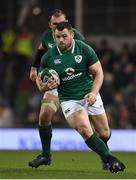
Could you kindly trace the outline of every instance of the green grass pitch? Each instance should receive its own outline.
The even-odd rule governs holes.
[[[103,171],[101,168],[101,165],[99,157],[93,152],[85,151],[53,151],[52,154],[53,161],[51,166],[42,166],[38,168],[37,169],[28,167],[28,161],[33,159],[33,158],[41,152],[38,151],[0,151],[0,179],[135,179],[136,177],[136,153],[127,153],[123,152],[117,153],[113,153],[113,156],[114,155],[124,162],[127,167],[124,172],[116,173],[118,174],[113,174],[107,171]]]

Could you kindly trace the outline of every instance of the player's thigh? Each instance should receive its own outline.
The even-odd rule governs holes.
[[[95,115],[91,115],[90,118],[92,124],[95,131],[96,132],[100,135],[103,135],[105,133],[109,133],[109,129],[110,131],[108,121],[106,113],[101,113],[103,114]]]
[[[86,139],[90,138],[93,133],[93,131],[91,127],[88,115],[84,110],[80,110],[78,111],[73,113],[69,116],[67,117],[67,121],[70,126],[78,131],[82,137],[86,140]]]
[[[91,128],[89,120],[87,113],[83,110],[79,110],[79,111],[73,113],[69,116],[68,116],[66,120],[67,120],[68,124],[73,128],[77,129],[79,127],[87,127]]]
[[[67,121],[70,126],[70,127],[74,128],[79,131],[81,130],[82,132],[82,130],[86,131],[85,130],[92,133],[93,132],[91,127],[88,115],[86,111],[83,106],[82,106],[80,101],[75,101],[72,100],[68,101],[61,103],[62,110],[65,117]]]

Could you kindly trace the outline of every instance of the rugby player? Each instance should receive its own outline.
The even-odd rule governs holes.
[[[106,113],[103,104],[101,97],[99,93],[101,87],[103,82],[103,71],[99,60],[94,50],[87,44],[82,41],[74,39],[74,33],[71,26],[68,22],[62,22],[57,25],[55,31],[56,46],[49,50],[42,58],[41,62],[40,71],[47,67],[55,70],[59,74],[60,80],[60,85],[57,87],[60,104],[64,115],[69,126],[77,130],[77,131],[83,138],[87,146],[95,152],[100,156],[104,163],[108,164],[109,172],[116,173],[125,169],[125,166],[122,162],[112,155],[108,148],[102,139],[94,133],[94,128],[99,135],[103,130],[103,134],[107,139],[107,129],[109,129]],[[55,87],[55,82],[42,82],[40,74],[37,79],[37,85],[40,91],[45,91],[50,90]],[[89,116],[91,116],[93,128],[89,120]],[[54,63],[56,59],[60,60],[59,64]]]

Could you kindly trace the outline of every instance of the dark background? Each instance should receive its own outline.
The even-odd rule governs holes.
[[[136,0],[97,0],[93,1],[89,0],[65,0],[2,0],[0,6],[0,86],[0,127],[37,127],[40,102],[42,95],[37,89],[35,85],[29,80],[29,73],[31,64],[37,47],[41,39],[42,34],[46,28],[48,28],[49,15],[51,11],[57,8],[65,11],[70,23],[85,35],[86,40],[94,49],[97,53],[99,57],[103,67],[105,78],[101,92],[111,128],[122,129],[136,129],[136,25],[135,21],[136,15]],[[59,110],[54,119],[54,127],[68,127],[61,112]],[[29,42],[29,53],[27,54],[23,53],[18,50],[19,44],[21,38],[27,39]],[[82,3],[81,9],[77,6],[81,1]]]

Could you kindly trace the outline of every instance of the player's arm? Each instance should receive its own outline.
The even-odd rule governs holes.
[[[90,92],[91,93],[88,93],[86,97],[88,102],[89,102],[90,105],[94,104],[96,100],[97,95],[102,85],[104,76],[103,77],[103,72],[100,61],[97,61],[96,63],[90,66],[89,67],[89,71],[90,73],[93,77],[93,83],[92,88]]]
[[[96,97],[102,85],[103,81],[103,72],[101,64],[97,55],[93,49],[87,44],[83,42],[81,42],[83,45],[83,50],[85,54],[87,60],[88,68],[89,73],[93,76],[93,83],[90,93],[89,92],[86,96],[86,98],[90,105],[94,104],[96,100]]]
[[[36,84],[39,90],[43,92],[53,89],[57,87],[57,84],[55,80],[50,79],[49,78],[47,82],[43,82],[41,78],[40,74],[39,72],[38,75],[36,79]],[[49,53],[48,51],[45,55],[44,53],[44,56],[42,56],[40,65],[39,70],[40,73],[45,67],[47,67],[47,60],[50,58]]]
[[[36,80],[37,76],[37,72],[39,68],[40,64],[41,58],[46,51],[46,50],[42,45],[42,43],[41,43],[38,48],[35,55],[34,61],[31,67],[30,72],[30,78],[34,83]]]
[[[86,96],[86,98],[90,105],[94,104],[96,100],[97,95],[101,87],[103,82],[103,76],[104,78],[103,73],[103,72],[100,61],[97,61],[96,63],[90,66],[89,67],[89,71],[93,76],[93,83],[91,91]]]
[[[97,62],[89,67],[89,70],[90,72],[93,76],[93,84],[91,92],[97,95],[100,90],[101,87],[103,82],[104,77],[102,67],[100,61],[97,61]]]
[[[47,82],[43,82],[40,75],[39,73],[36,79],[36,84],[39,90],[39,91],[44,92],[50,90],[51,90],[57,87],[57,85],[56,81],[51,79],[50,81],[50,78]]]

